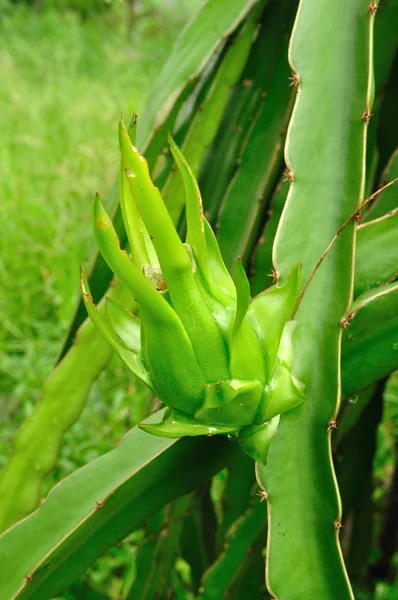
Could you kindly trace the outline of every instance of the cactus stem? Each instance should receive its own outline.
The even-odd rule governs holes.
[[[397,182],[398,178],[395,178],[384,186],[379,189],[361,203],[356,211],[352,213],[339,229],[334,236],[317,263],[303,288],[303,289],[298,299],[291,318],[294,319],[295,315],[302,300],[314,276],[341,233],[349,224],[353,220],[359,221],[361,210],[377,196],[382,192]]]

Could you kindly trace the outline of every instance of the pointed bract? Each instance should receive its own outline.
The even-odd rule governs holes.
[[[238,443],[247,454],[256,461],[264,465],[266,464],[269,450],[272,441],[276,435],[280,417],[278,416],[267,422],[260,425],[251,425],[241,430],[238,437]]]
[[[134,198],[130,186],[125,170],[123,162],[121,161],[119,176],[119,199],[124,223],[133,259],[136,265],[140,267],[150,262],[145,242],[143,231],[144,225],[141,218]]]
[[[110,298],[106,298],[105,305],[108,318],[114,330],[124,343],[135,352],[139,353],[141,349],[141,326],[140,319],[131,313],[117,302]]]
[[[210,436],[218,434],[226,434],[235,432],[235,425],[225,426],[215,426],[203,423],[192,417],[182,412],[175,410],[171,410],[166,412],[163,420],[159,424],[142,422],[138,427],[152,434],[173,439],[185,436],[192,436],[205,435]]]
[[[282,287],[275,286],[254,298],[249,306],[248,316],[256,330],[262,342],[264,350],[267,356],[269,367],[272,369],[279,346],[281,336],[286,322],[290,319],[296,303],[299,291],[301,268],[301,263],[297,263],[292,267],[287,280]]]
[[[204,221],[202,201],[200,191],[196,180],[191,170],[182,153],[169,133],[168,141],[171,151],[175,160],[183,181],[185,194],[187,231],[186,242],[195,249],[195,255],[204,276],[206,277],[208,270],[207,259],[206,242],[204,230]]]
[[[96,329],[131,370],[151,388],[153,389],[153,384],[149,373],[141,361],[137,353],[129,349],[116,333],[104,315],[101,315],[93,301],[86,274],[84,268],[81,266],[81,286],[83,298],[87,311]]]

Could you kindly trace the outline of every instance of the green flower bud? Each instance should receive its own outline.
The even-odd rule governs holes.
[[[203,214],[201,197],[197,183],[182,154],[170,137],[169,143],[184,185],[186,204],[187,235],[185,244],[180,240],[159,191],[151,181],[146,161],[132,145],[126,129],[121,121],[119,136],[122,157],[119,182],[120,201],[131,252],[131,257],[122,249],[112,223],[98,196],[95,203],[95,232],[100,251],[113,272],[128,287],[139,306],[139,318],[114,302],[108,301],[105,317],[101,317],[93,303],[86,277],[82,270],[83,297],[89,314],[98,330],[134,373],[146,382],[168,407],[160,424],[142,423],[141,428],[153,434],[168,437],[225,434],[236,437],[243,450],[256,460],[265,463],[269,446],[276,432],[280,414],[296,406],[304,400],[304,387],[291,373],[293,362],[293,335],[295,323],[289,320],[297,299],[300,277],[300,264],[293,267],[285,284],[281,287],[275,286],[251,300],[249,284],[241,262],[237,262],[234,282],[225,267],[214,235]]]

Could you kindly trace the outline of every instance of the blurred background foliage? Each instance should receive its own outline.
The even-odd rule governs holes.
[[[12,435],[37,401],[43,381],[53,366],[73,310],[78,289],[78,265],[85,261],[93,240],[91,217],[93,196],[97,190],[105,195],[113,182],[118,162],[117,124],[121,111],[126,115],[142,111],[153,81],[167,57],[177,33],[199,4],[199,0],[146,0],[138,3],[96,0],[0,1],[0,129],[2,133],[0,152],[0,193],[2,209],[0,228],[0,317],[2,325],[0,336],[0,467],[5,463]],[[141,416],[131,412],[131,395],[141,391],[145,403],[146,393],[115,357],[92,391],[90,401],[82,417],[68,433],[59,468],[49,486],[79,466],[110,449]]]
[[[13,435],[38,400],[42,383],[53,367],[73,311],[78,288],[79,264],[86,261],[92,242],[92,201],[96,190],[105,195],[113,183],[119,159],[117,129],[120,113],[142,112],[152,83],[169,53],[177,33],[200,4],[199,0],[144,0],[140,2],[92,0],[0,0],[0,129],[3,135],[0,150],[0,192],[2,211],[0,226],[0,440],[0,468],[5,464]],[[148,393],[115,356],[94,386],[83,415],[67,434],[58,466],[48,481],[48,489],[70,472],[109,450],[142,416],[140,410],[148,400]],[[134,576],[134,556],[144,532],[138,532],[107,554],[85,577],[110,598],[117,598]],[[89,598],[83,584],[64,598]],[[132,396],[137,400],[132,408]]]
[[[118,164],[117,123],[120,114],[142,113],[152,83],[166,59],[179,30],[200,5],[200,0],[0,0],[0,129],[3,135],[0,150],[0,192],[2,211],[0,223],[0,427],[0,468],[5,464],[12,436],[38,400],[42,383],[53,367],[73,311],[78,285],[78,264],[86,261],[93,242],[91,216],[93,195],[97,190],[105,196],[113,182]],[[70,472],[107,451],[137,422],[150,399],[144,386],[114,357],[91,391],[89,401],[80,419],[66,434],[58,467],[47,483],[48,489]],[[134,555],[145,540],[143,531],[137,531],[109,552],[85,575],[84,580],[63,596],[64,600],[119,598],[130,585],[135,575]],[[389,379],[384,392],[384,410],[378,431],[374,475],[375,482],[373,502],[381,518],[374,536],[379,536],[383,528],[382,519],[392,481],[395,477],[398,431],[398,377],[397,373]],[[391,577],[391,584],[380,583],[372,597],[378,600],[398,600],[398,582]],[[176,568],[182,581],[189,577],[186,564],[180,558]],[[369,600],[368,592],[357,589],[357,600]],[[379,555],[371,558],[377,568]],[[222,473],[215,485],[222,484]]]

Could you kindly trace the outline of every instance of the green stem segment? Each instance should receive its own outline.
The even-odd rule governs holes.
[[[271,447],[267,467],[257,466],[258,481],[268,496],[269,526],[266,574],[268,588],[273,598],[295,600],[314,598],[347,600],[353,597],[342,559],[339,543],[341,509],[331,457],[330,440],[340,402],[340,349],[342,328],[352,300],[355,226],[352,222],[342,233],[311,282],[296,315],[298,323],[293,373],[306,384],[307,401],[281,418],[278,434]],[[290,46],[290,59],[298,94],[286,141],[286,156],[291,186],[274,245],[274,267],[283,280],[291,266],[298,259],[303,263],[303,285],[307,281],[319,258],[338,229],[356,209],[364,195],[366,132],[372,100],[372,29],[375,11],[369,9],[367,1],[357,0],[345,4],[323,0],[301,0]]]

